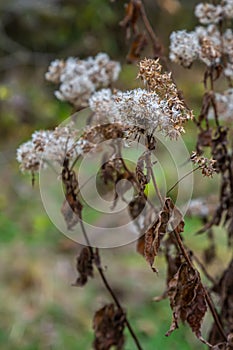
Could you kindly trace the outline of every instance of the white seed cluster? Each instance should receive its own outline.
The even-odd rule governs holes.
[[[90,57],[84,60],[72,57],[68,58],[66,61],[62,60],[56,60],[51,63],[45,76],[47,80],[60,85],[59,90],[55,91],[55,96],[60,100],[69,102],[77,109],[83,108],[88,106],[88,100],[93,92],[101,88],[110,86],[118,78],[121,68],[120,64],[115,61],[111,61],[108,55],[104,53],[100,53],[95,57]]]
[[[64,127],[57,127],[54,131],[49,130],[45,131],[35,131],[32,135],[31,140],[28,141],[19,146],[17,150],[17,159],[20,164],[20,169],[24,172],[30,172],[34,173],[39,171],[40,167],[46,167],[48,163],[52,164],[56,163],[62,165],[65,159],[66,158],[71,159],[75,159],[78,155],[83,153],[87,145],[84,143],[76,142],[77,136],[78,131],[73,128],[71,124]]]
[[[219,23],[223,16],[223,9],[221,5],[218,5],[216,6],[212,4],[206,3],[201,3],[197,5],[195,9],[195,15],[198,19],[200,23],[205,24],[215,24]]]
[[[111,95],[111,91],[102,90],[94,94],[90,99],[90,105],[93,111],[102,119],[109,118],[110,121],[121,123],[132,128],[136,127],[144,130],[145,134],[149,135],[156,131],[162,132],[163,134],[167,135],[172,139],[176,139],[184,130],[182,125],[184,121],[191,118],[191,114],[190,111],[184,110],[181,102],[174,98],[173,101],[165,100],[160,98],[157,93],[148,91],[144,89],[140,88],[124,92],[119,91]]]
[[[215,96],[217,106],[217,110],[221,118],[232,123],[233,119],[233,112],[232,114],[233,108],[233,88],[229,88],[222,93],[216,93]]]
[[[225,33],[221,34],[218,28],[219,22],[233,17],[233,0],[222,0],[219,5],[215,5],[208,3],[201,3],[196,6],[195,10],[195,14],[201,24],[207,25],[205,26],[197,26],[194,31],[188,32],[185,30],[181,30],[177,32],[173,32],[170,37],[170,57],[171,61],[178,63],[186,67],[190,67],[194,61],[198,59],[203,62],[208,66],[215,66],[221,64],[224,55],[224,75],[233,79],[233,35],[231,29],[226,29]]]
[[[118,112],[115,105],[114,101],[112,97],[112,91],[109,89],[103,89],[101,90],[96,92],[90,97],[89,101],[89,105],[90,107],[95,113],[96,120],[102,122],[108,121],[109,122],[113,122],[117,119]]]
[[[170,53],[169,58],[170,56],[171,61],[178,63],[184,66],[185,67],[190,67],[194,60],[198,59],[198,55],[200,47],[198,37],[196,33],[194,32],[189,32],[189,33],[185,30],[180,30],[182,31],[173,32],[170,37]]]
[[[233,18],[233,0],[224,0],[220,3],[222,4],[223,12],[225,17],[231,19]]]

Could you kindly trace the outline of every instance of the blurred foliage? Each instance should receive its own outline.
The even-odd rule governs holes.
[[[15,151],[18,145],[29,138],[32,131],[36,129],[53,127],[72,114],[72,109],[68,104],[58,101],[53,95],[54,87],[44,80],[44,74],[51,60],[71,56],[85,57],[103,51],[124,65],[117,87],[124,89],[137,86],[136,76],[137,70],[136,66],[124,64],[128,48],[123,31],[118,25],[124,14],[124,1],[94,0],[1,0],[0,5],[0,66],[1,72],[0,87],[0,243],[1,280],[0,297],[1,318],[0,323],[0,348],[6,350],[89,349],[92,341],[91,319],[93,311],[101,307],[107,297],[98,281],[93,280],[85,290],[78,290],[69,286],[75,278],[74,257],[78,246],[62,237],[47,217],[41,202],[37,183],[35,188],[30,187],[31,177],[19,175],[18,166],[15,160]],[[129,304],[129,316],[147,350],[158,348],[188,350],[205,348],[196,341],[188,330],[184,328],[167,339],[163,336],[169,327],[169,313],[167,301],[160,304],[151,303],[152,296],[162,292],[164,272],[161,263],[159,279],[152,275],[144,261],[132,252],[131,246],[105,253],[106,263],[112,271],[113,282],[124,304]],[[190,29],[196,24],[192,10],[197,1],[173,0],[160,1],[146,0],[145,5],[153,27],[167,49],[171,31],[185,28]],[[195,66],[193,71],[185,71],[175,66],[175,78],[192,108],[197,112],[201,96],[203,92],[201,67]],[[190,237],[198,228],[201,223],[194,220],[187,223],[185,233],[197,249],[203,245],[203,238]],[[206,189],[210,192],[214,182],[199,182],[197,195]],[[187,131],[185,138],[189,151],[193,148],[194,139]],[[125,349],[133,349],[130,337]],[[190,124],[190,132],[195,136],[194,127]],[[224,260],[215,263],[223,266]]]

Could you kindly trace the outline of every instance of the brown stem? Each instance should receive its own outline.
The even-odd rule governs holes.
[[[198,168],[193,169],[182,177],[168,190],[167,195],[177,186],[180,182],[181,181],[186,177],[193,173],[197,170],[200,169],[200,166],[196,167]]]
[[[215,322],[218,329],[224,340],[227,341],[227,337],[224,331],[223,327],[216,309],[215,308],[215,307],[209,293],[208,292],[206,288],[202,285],[205,293],[205,297],[210,310]]]
[[[154,173],[152,169],[151,170],[151,176],[153,184],[154,187],[157,195],[159,199],[161,206],[162,208],[164,204],[164,200],[161,194],[157,185],[156,179]]]
[[[118,142],[118,150],[119,156],[121,160],[122,164],[124,168],[128,173],[130,176],[130,177],[132,180],[134,188],[140,192],[141,191],[141,187],[136,178],[135,177],[134,172],[133,174],[127,166],[122,155],[121,150],[120,144]],[[144,198],[152,208],[153,209],[154,209],[154,205],[153,204],[143,191],[142,190],[142,194]]]
[[[200,260],[196,255],[192,253],[192,256],[193,258],[199,266],[204,274],[214,286],[216,283],[216,281],[214,279],[208,272],[203,264]]]
[[[182,254],[189,266],[193,269],[194,269],[194,267],[189,255],[185,248],[184,244],[183,243],[180,235],[177,230],[177,228],[175,228],[173,232],[175,236],[176,240]]]
[[[157,57],[161,57],[162,55],[162,45],[160,44],[158,39],[153,30],[146,14],[146,12],[142,0],[140,10],[142,21],[143,21],[147,32],[152,42],[153,47],[155,56]]]
[[[84,237],[89,248],[92,256],[94,257],[94,263],[98,271],[103,283],[105,287],[108,291],[115,303],[119,310],[124,314],[125,318],[125,323],[133,339],[138,350],[143,350],[143,349],[134,331],[133,330],[131,325],[125,314],[123,307],[122,307],[120,302],[115,293],[111,287],[106,277],[103,269],[101,265],[101,262],[98,249],[97,248],[95,254],[94,251],[91,245],[86,231],[81,217],[80,219],[80,224]]]
[[[218,329],[221,334],[226,341],[227,339],[218,314],[215,308],[212,300],[207,290],[203,285],[202,283],[201,283],[204,290],[205,296],[206,301],[209,307],[211,313]],[[176,228],[174,231],[173,231],[179,247],[186,261],[192,269],[195,269],[188,253],[186,250],[184,245],[181,239],[180,235],[177,230]]]

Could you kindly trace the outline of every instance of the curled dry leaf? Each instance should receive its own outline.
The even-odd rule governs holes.
[[[166,278],[167,285],[162,295],[154,297],[153,300],[157,302],[167,298],[168,294],[169,284],[170,280],[172,279],[179,269],[183,261],[183,257],[175,243],[175,239],[173,235],[171,235],[165,240],[164,244],[165,250],[165,256],[167,264],[167,280]]]
[[[229,265],[225,271],[224,271],[222,276],[218,284],[213,287],[213,291],[220,295],[220,299],[221,309],[220,313],[220,317],[222,321],[224,329],[226,334],[229,334],[229,340],[231,333],[233,336],[233,258]],[[215,324],[213,324],[209,337],[209,341],[213,344],[224,342],[223,338]],[[230,343],[233,349],[233,337]]]
[[[78,197],[78,192],[79,188],[78,183],[75,172],[74,171],[69,169],[69,162],[66,158],[63,165],[62,174],[62,181],[65,188],[65,199],[62,206],[61,211],[64,218],[66,222],[68,230],[71,230],[78,222],[81,217],[82,207],[82,205]]]
[[[77,263],[76,268],[79,274],[79,276],[73,286],[83,286],[87,283],[88,279],[88,277],[93,277],[93,259],[94,259],[91,251],[89,247],[84,247],[81,252],[79,256],[77,258]]]
[[[61,211],[67,225],[68,230],[72,230],[74,226],[78,223],[80,218],[82,209],[82,205],[80,201],[71,194],[67,194],[62,206]]]
[[[183,232],[184,225],[183,216],[179,210],[174,204],[170,198],[166,198],[163,209],[159,212],[158,217],[153,225],[149,228],[145,234],[145,244],[144,255],[146,259],[152,268],[153,271],[157,271],[155,267],[153,267],[155,257],[157,256],[160,246],[162,240],[166,232],[170,232],[175,229],[176,229],[178,233]]]
[[[132,0],[126,5],[125,10],[125,15],[124,19],[120,22],[120,26],[121,26],[126,29],[126,37],[128,40],[131,36],[131,29],[133,33],[133,34],[137,34],[138,30],[137,26],[137,22],[140,16],[141,6],[141,1],[137,0]]]
[[[145,234],[145,242],[144,255],[146,259],[152,268],[152,269],[155,273],[157,271],[155,267],[153,267],[155,257],[157,256],[160,246],[161,239],[162,239],[166,232],[167,226],[170,216],[170,212],[168,204],[168,202],[166,199],[163,209],[159,212],[158,217],[158,218],[153,225],[149,228]]]
[[[177,272],[182,263],[182,256],[175,243],[174,240],[173,236],[169,236],[167,240],[165,242],[165,256],[167,264],[167,286],[168,286],[170,281]]]
[[[127,59],[127,63],[132,63],[139,60],[140,56],[142,52],[145,48],[146,47],[148,42],[145,34],[143,33],[144,34],[138,33],[134,38],[133,42],[132,42],[128,53],[126,59]]]
[[[173,311],[173,318],[171,326],[169,330],[166,334],[168,337],[178,326],[179,319],[183,322],[187,322],[197,337],[203,342],[209,345],[201,336],[201,327],[202,321],[207,310],[207,307],[205,297],[205,292],[200,279],[199,273],[195,270],[189,267],[187,263],[183,263],[177,272],[174,276],[169,282],[168,287],[168,296],[170,300],[170,305]]]
[[[150,157],[151,157],[150,152],[146,151],[140,156],[137,162],[136,169],[136,177],[139,184],[141,193],[143,193],[145,189],[145,186],[149,183],[151,178],[151,174]]]
[[[125,316],[120,309],[118,309],[112,304],[107,304],[102,308],[95,313],[93,321],[93,327],[95,334],[95,339],[93,345],[95,350],[109,350],[114,345],[116,350],[122,350],[124,343],[124,337],[123,333],[125,325]]]

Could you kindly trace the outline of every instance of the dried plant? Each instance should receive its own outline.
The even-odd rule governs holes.
[[[153,272],[157,271],[155,260],[159,253],[164,253],[167,266],[167,285],[162,297],[155,297],[156,302],[168,296],[172,312],[172,324],[166,335],[169,336],[179,325],[180,321],[187,323],[198,339],[213,349],[233,349],[233,264],[232,259],[219,281],[211,276],[205,266],[191,249],[187,247],[183,235],[185,220],[180,209],[168,194],[173,190],[181,179],[163,196],[158,185],[152,157],[157,151],[157,135],[161,133],[175,142],[185,130],[186,121],[194,122],[198,132],[196,147],[188,161],[192,161],[196,167],[193,171],[200,169],[203,175],[209,178],[216,174],[220,177],[220,189],[219,200],[193,199],[189,207],[188,214],[199,216],[203,223],[203,228],[198,232],[207,234],[210,246],[204,250],[203,256],[207,266],[215,259],[216,249],[214,225],[221,225],[227,229],[229,246],[233,239],[233,156],[231,140],[232,136],[233,102],[232,84],[233,74],[233,31],[228,27],[229,19],[233,19],[233,0],[223,0],[218,3],[199,3],[195,9],[195,15],[201,24],[191,32],[184,30],[171,33],[170,60],[181,65],[185,68],[190,68],[195,60],[200,60],[203,65],[203,79],[205,91],[199,115],[195,116],[184,100],[168,68],[168,59],[163,55],[164,50],[147,17],[143,2],[139,0],[130,0],[126,6],[126,14],[120,24],[126,31],[126,39],[131,40],[127,62],[138,62],[139,71],[138,76],[146,87],[123,91],[112,89],[112,83],[117,79],[120,69],[120,64],[110,60],[107,54],[99,54],[94,58],[83,60],[72,58],[52,62],[46,75],[46,79],[60,85],[56,95],[61,100],[69,101],[77,111],[88,105],[92,112],[85,129],[81,131],[75,131],[72,125],[57,128],[53,131],[39,131],[34,133],[31,140],[18,147],[17,156],[21,170],[33,174],[55,162],[61,169],[59,176],[63,184],[65,200],[60,206],[68,231],[80,225],[86,245],[81,251],[77,259],[77,268],[78,276],[74,286],[85,286],[97,271],[106,289],[113,300],[113,304],[107,304],[95,313],[93,324],[95,335],[93,345],[94,349],[107,350],[113,346],[117,349],[124,349],[124,328],[128,328],[138,350],[143,348],[131,325],[126,312],[107,279],[102,264],[99,249],[92,246],[83,219],[83,211],[86,205],[78,179],[79,163],[86,155],[100,151],[103,143],[109,142],[111,150],[104,154],[101,166],[97,169],[98,179],[107,192],[108,187],[114,189],[113,210],[120,199],[128,204],[128,212],[135,224],[139,235],[137,250],[149,264]],[[134,168],[129,167],[122,153],[122,145],[119,140],[129,145],[133,140],[145,147],[144,151],[138,158]],[[208,309],[211,313],[214,321],[208,340],[204,339],[201,332],[202,321]],[[215,91],[217,79],[225,79],[228,88],[224,92]],[[148,185],[153,186],[159,204],[155,204],[148,196],[146,190]],[[152,44],[152,58],[140,59],[145,46]],[[212,293],[218,295],[221,311],[217,311],[212,299]],[[212,288],[206,288],[199,271],[212,283]],[[133,189],[133,197],[129,201],[124,197],[131,185]],[[127,181],[120,191],[116,189],[122,181]]]

